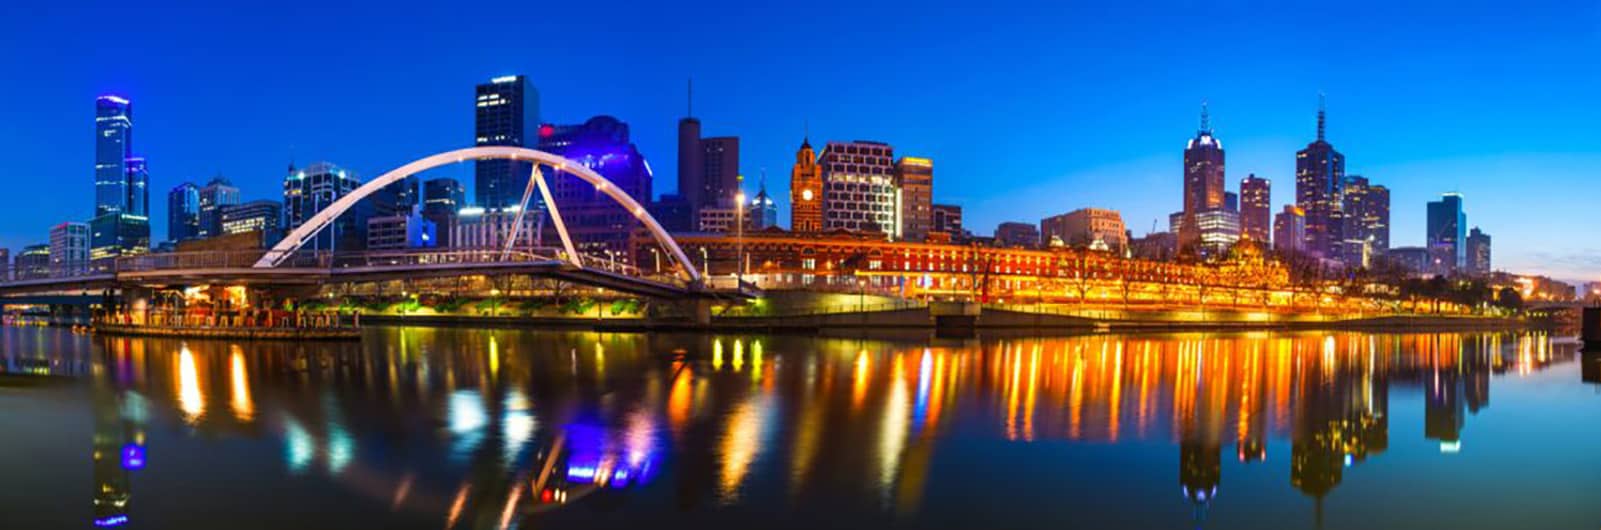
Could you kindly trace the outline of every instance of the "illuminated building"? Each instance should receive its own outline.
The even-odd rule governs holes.
[[[755,197],[751,198],[746,214],[751,219],[750,224],[751,229],[760,230],[777,226],[777,205],[766,192],[764,175],[758,192]]]
[[[512,234],[516,216],[515,212],[487,211],[478,207],[468,207],[460,210],[457,220],[451,227],[450,241],[454,248],[475,249],[502,249],[506,240]],[[522,226],[516,230],[517,247],[538,247],[541,239],[541,215],[525,215]]]
[[[340,198],[352,192],[360,186],[360,182],[354,174],[328,162],[316,162],[301,170],[295,170],[292,165],[284,181],[283,202],[285,230],[292,231],[311,219],[318,212]],[[319,251],[344,250],[359,250],[365,244],[367,219],[375,213],[373,198],[359,202],[311,241],[306,242],[304,249]]]
[[[1036,248],[1040,246],[1040,232],[1033,224],[1018,222],[1003,222],[998,225],[994,232],[994,238],[998,245],[1015,248]]]
[[[198,190],[199,211],[198,216],[198,238],[204,238],[215,237],[226,233],[222,226],[221,211],[226,207],[240,204],[240,190],[223,177],[219,176],[209,181],[207,185]]]
[[[910,241],[925,241],[933,223],[932,199],[933,161],[927,158],[908,157],[902,156],[895,164],[895,180],[899,189],[900,213],[900,238]]]
[[[1467,270],[1470,274],[1483,275],[1489,274],[1492,270],[1491,251],[1491,236],[1481,231],[1479,227],[1473,227],[1466,240]]]
[[[110,213],[93,218],[89,223],[90,231],[90,259],[91,267],[100,270],[108,270],[112,260],[120,256],[145,253],[149,246],[149,229],[148,218],[126,213]]]
[[[1217,444],[1198,441],[1187,440],[1180,443],[1180,464],[1179,483],[1186,498],[1195,505],[1207,505],[1216,494],[1221,477],[1221,449]]]
[[[49,271],[52,276],[66,276],[81,275],[87,271],[90,259],[90,246],[89,225],[78,222],[64,222],[53,227],[50,232],[49,259]]]
[[[898,239],[900,206],[895,179],[894,152],[891,146],[882,142],[856,141],[852,142],[828,142],[819,159],[824,187],[823,202],[823,229],[882,234],[883,237]]]
[[[168,194],[168,241],[173,242],[185,241],[199,237],[200,223],[199,187],[191,182],[185,182],[171,189]]]
[[[259,232],[261,239],[261,248],[269,248],[274,245],[283,237],[282,226],[282,205],[276,201],[266,200],[257,200],[235,205],[226,206],[221,209],[220,216],[222,234],[232,235],[244,233]]]
[[[967,236],[967,232],[963,229],[962,217],[962,209],[960,205],[934,204],[932,208],[932,227],[931,234],[942,234],[940,237],[943,242],[963,242]]]
[[[1305,211],[1294,205],[1286,205],[1281,213],[1276,215],[1274,223],[1274,248],[1282,252],[1293,252],[1304,251],[1306,240],[1305,236],[1306,226]]]
[[[475,146],[528,146],[531,141],[527,128],[540,123],[538,90],[521,74],[493,78],[489,83],[476,85],[475,94]],[[475,200],[478,206],[491,209],[508,207],[520,201],[532,168],[530,163],[513,160],[495,159],[475,161]]]
[[[1064,214],[1045,218],[1040,221],[1040,237],[1048,243],[1058,238],[1065,245],[1084,248],[1099,248],[1121,253],[1129,245],[1126,227],[1119,211],[1099,208],[1083,208]]]
[[[1343,192],[1343,205],[1340,214],[1343,224],[1341,231],[1343,238],[1340,249],[1339,260],[1348,266],[1367,266],[1374,255],[1382,255],[1389,248],[1389,190],[1383,186],[1371,185],[1366,177],[1355,175],[1347,175]]]
[[[1028,249],[980,245],[892,242],[867,234],[804,235],[780,232],[758,232],[736,238],[729,235],[704,233],[675,234],[675,239],[691,257],[705,251],[710,276],[734,273],[741,246],[749,264],[746,279],[765,289],[801,289],[857,293],[864,289],[916,299],[1004,300],[1016,297],[1061,301],[1090,297],[1139,303],[1197,296],[1200,283],[1215,295],[1236,287],[1256,289],[1248,299],[1262,305],[1264,290],[1288,288],[1288,271],[1278,263],[1255,258],[1250,263],[1198,265],[1124,258],[1118,254],[1066,248]],[[647,241],[640,241],[636,254],[648,254]]]
[[[1200,212],[1211,210],[1221,210],[1225,208],[1224,151],[1220,141],[1212,135],[1206,104],[1202,103],[1201,122],[1196,136],[1188,141],[1184,153],[1183,207],[1173,231],[1179,235],[1180,246],[1185,247],[1198,244],[1202,238],[1198,225]]]
[[[1343,199],[1345,177],[1344,156],[1325,140],[1325,111],[1320,95],[1316,139],[1296,154],[1296,204],[1305,214],[1305,246],[1301,249],[1316,256],[1338,260],[1340,244],[1344,239],[1343,228],[1339,214],[1344,206]]]
[[[728,233],[734,233],[741,214],[734,208],[712,207],[701,208],[697,221],[696,231],[703,232]],[[743,221],[747,230],[752,229],[753,220],[746,216]]]
[[[29,279],[46,278],[50,276],[50,244],[37,244],[23,247],[15,259],[14,265],[15,277],[20,280]]]
[[[1434,201],[1427,204],[1426,244],[1437,267],[1436,273],[1447,274],[1464,268],[1466,264],[1466,217],[1463,207],[1463,199],[1459,193],[1445,193],[1439,201]]]
[[[0,281],[11,281],[13,269],[12,266],[10,250],[6,248],[0,248]]]
[[[95,179],[95,217],[125,212],[140,215],[132,209],[134,192],[129,181],[130,172],[127,166],[132,154],[131,132],[132,126],[132,109],[130,100],[112,95],[104,95],[96,98]]]
[[[809,143],[809,139],[804,139],[796,154],[796,161],[792,169],[790,188],[791,221],[790,230],[797,233],[815,233],[823,231],[823,185],[821,168],[818,164],[813,150]]]
[[[1253,173],[1240,181],[1240,203],[1239,207],[1242,235],[1262,244],[1269,243],[1272,229],[1271,184],[1269,180],[1257,177]]]
[[[1380,185],[1367,186],[1365,207],[1360,211],[1365,236],[1371,243],[1371,247],[1374,253],[1379,254],[1388,250],[1390,246],[1390,192],[1387,187]]]
[[[1223,255],[1238,242],[1241,234],[1239,212],[1220,208],[1197,211],[1186,221],[1184,212],[1173,213],[1170,217],[1170,228],[1175,233],[1179,233],[1185,221],[1191,223],[1198,236],[1194,248],[1201,256],[1212,256]],[[1183,243],[1181,238],[1181,251]]]
[[[652,195],[653,176],[647,161],[631,141],[629,125],[610,116],[596,116],[579,125],[544,125],[540,127],[538,149],[575,161],[596,172],[640,204],[648,204]],[[641,226],[637,218],[593,185],[577,177],[553,170],[547,177],[552,186],[552,194],[569,233],[580,252],[597,255],[608,251],[625,256],[630,249],[628,241],[635,229]]]

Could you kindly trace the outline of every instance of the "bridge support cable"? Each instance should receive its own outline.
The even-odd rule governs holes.
[[[500,261],[508,261],[512,250],[515,246],[528,210],[528,203],[536,185],[536,177],[540,172],[538,163],[532,165],[530,177],[520,200],[517,212],[514,218],[500,255]]]
[[[545,203],[549,214],[561,239],[564,248],[569,256],[569,260],[575,267],[583,267],[581,259],[571,238],[549,186],[538,164],[536,163],[531,177],[534,183],[538,188]]]

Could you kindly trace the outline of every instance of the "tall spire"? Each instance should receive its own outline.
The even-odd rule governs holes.
[[[1326,121],[1325,116],[1326,112],[1325,101],[1325,94],[1319,90],[1319,97],[1317,121],[1317,133],[1316,137],[1317,141],[1321,142],[1325,140],[1325,135]]]
[[[1204,98],[1201,104],[1200,125],[1200,132],[1205,133],[1210,133],[1208,103]]]

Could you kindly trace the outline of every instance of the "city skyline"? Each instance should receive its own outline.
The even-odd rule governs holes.
[[[369,177],[430,152],[469,145],[473,123],[464,103],[471,87],[498,75],[525,74],[539,90],[546,123],[577,123],[604,113],[631,124],[635,142],[656,171],[656,194],[671,192],[675,178],[674,122],[682,115],[683,77],[696,78],[696,112],[707,136],[740,136],[747,195],[752,195],[761,168],[779,174],[791,164],[794,148],[808,131],[814,145],[861,139],[884,141],[901,152],[930,157],[940,168],[932,202],[962,204],[966,227],[981,234],[1006,221],[1028,222],[1085,207],[1119,209],[1136,237],[1180,206],[1180,143],[1193,133],[1195,104],[1208,100],[1215,133],[1229,144],[1228,187],[1250,172],[1273,182],[1273,212],[1293,201],[1294,151],[1313,138],[1317,90],[1329,94],[1329,138],[1347,158],[1347,171],[1384,183],[1392,189],[1392,247],[1424,245],[1424,204],[1451,190],[1462,193],[1469,223],[1497,236],[1495,268],[1580,281],[1601,279],[1601,256],[1591,242],[1565,237],[1582,223],[1583,170],[1601,156],[1582,151],[1588,132],[1577,127],[1593,109],[1557,109],[1555,102],[1527,107],[1428,103],[1407,92],[1378,93],[1349,79],[1363,76],[1349,65],[1339,78],[1282,80],[1249,87],[1208,80],[1151,94],[1110,95],[1087,89],[1076,97],[1033,94],[1004,101],[1009,86],[989,98],[969,85],[939,104],[910,86],[874,82],[849,91],[810,83],[764,95],[748,95],[725,65],[657,64],[629,91],[599,81],[558,74],[573,69],[540,67],[531,52],[510,50],[500,59],[477,58],[427,76],[426,84],[386,83],[381,93],[333,85],[314,94],[262,100],[274,115],[229,113],[220,93],[196,98],[193,75],[158,53],[143,53],[137,64],[87,70],[69,59],[44,70],[68,74],[63,81],[0,88],[0,100],[32,102],[11,112],[18,127],[0,133],[0,143],[42,157],[8,157],[3,177],[14,184],[42,180],[60,184],[44,197],[15,207],[17,221],[0,230],[0,246],[16,250],[41,241],[51,225],[90,218],[81,198],[91,195],[93,153],[88,144],[89,101],[105,92],[126,96],[139,106],[139,154],[149,158],[150,188],[164,190],[220,172],[236,182],[245,201],[276,197],[285,163],[327,160]],[[314,60],[334,79],[350,80],[394,70],[386,59],[339,69],[343,59]],[[975,109],[956,133],[925,130],[953,109]],[[241,65],[216,71],[215,84],[252,77]],[[425,174],[471,182],[471,164]],[[912,33],[949,25],[948,19],[922,15]],[[0,65],[16,71],[52,58],[0,59]],[[1570,73],[1577,86],[1538,88],[1582,92],[1597,79]],[[271,81],[241,88],[239,98],[277,90]],[[166,211],[153,212],[152,234],[165,235]],[[1520,185],[1537,176],[1570,193]],[[1580,36],[1570,32],[1538,39],[1522,49]],[[798,106],[784,100],[796,89],[816,94]],[[1525,215],[1531,195],[1546,203],[1536,218]],[[1459,132],[1461,120],[1485,122],[1480,132]],[[788,197],[786,179],[774,179],[771,195]],[[1016,185],[998,186],[989,171],[1011,175]],[[135,45],[160,47],[165,40],[147,35]],[[1562,25],[1533,15],[1523,26]],[[983,141],[972,141],[973,130],[996,130]],[[1040,118],[1062,120],[1059,126],[1029,125]],[[860,114],[865,99],[881,114]],[[1393,20],[1407,15],[1387,10],[1378,17]],[[595,53],[620,57],[626,50],[603,49]],[[1084,112],[1089,103],[1118,109]],[[788,201],[780,201],[780,219],[788,219]],[[1479,89],[1462,88],[1457,104]],[[235,134],[192,134],[218,128]],[[1544,125],[1553,131],[1520,136]],[[1097,182],[1125,182],[1129,185],[1093,186]],[[277,60],[296,58],[292,49]],[[391,112],[401,102],[408,112]]]

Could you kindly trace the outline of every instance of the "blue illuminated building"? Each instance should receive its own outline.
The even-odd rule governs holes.
[[[639,204],[648,204],[652,193],[652,172],[645,158],[631,141],[628,124],[610,116],[598,116],[578,125],[540,125],[538,149],[576,161],[600,174]],[[634,215],[587,182],[568,174],[557,172],[552,182],[553,194],[568,229],[583,252],[595,255],[610,252],[619,259],[629,260],[629,238],[639,224]]]
[[[200,224],[200,202],[199,187],[191,182],[185,182],[171,189],[168,194],[167,210],[168,216],[168,242],[178,242],[193,239],[199,236]]]

